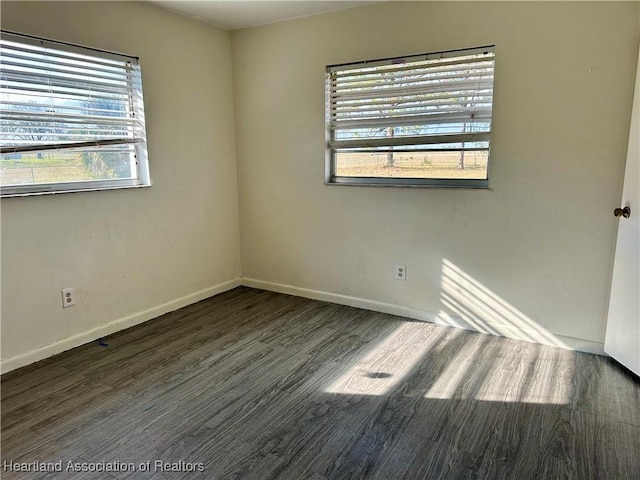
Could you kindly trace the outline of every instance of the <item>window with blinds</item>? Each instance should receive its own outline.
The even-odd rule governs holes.
[[[405,57],[328,66],[326,72],[327,163],[326,183],[422,186],[439,186],[488,188],[488,175],[494,72],[494,45],[476,48],[416,55]]]
[[[150,185],[147,162],[145,124],[139,58],[3,31],[0,42],[0,191],[3,196],[145,186]]]

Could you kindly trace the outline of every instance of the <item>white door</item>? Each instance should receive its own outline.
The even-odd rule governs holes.
[[[632,115],[621,208],[628,207],[631,215],[626,219],[628,211],[622,212],[618,209],[619,222],[605,341],[605,352],[640,377],[640,55],[636,77]]]

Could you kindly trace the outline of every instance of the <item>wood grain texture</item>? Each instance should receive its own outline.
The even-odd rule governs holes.
[[[92,343],[2,376],[2,460],[18,462],[115,462],[139,464],[150,461],[203,463],[204,471],[49,473],[3,472],[3,478],[154,479],[278,479],[307,480],[362,479],[640,479],[640,385],[638,379],[607,358],[450,328],[322,302],[241,287],[108,337],[108,348]]]

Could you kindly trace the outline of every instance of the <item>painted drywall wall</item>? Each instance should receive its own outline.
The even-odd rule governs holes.
[[[2,305],[2,368],[12,368],[174,309],[237,284],[240,273],[230,33],[151,5],[135,2],[2,2],[0,9],[2,28],[139,56],[141,60],[152,188],[3,199],[1,203]],[[77,305],[67,309],[61,308],[61,287],[75,286]]]
[[[386,2],[330,14],[232,32],[243,282],[266,288],[375,306],[490,332],[550,343],[566,338],[599,345],[603,342],[616,227],[612,211],[620,200],[639,35],[639,2],[469,2]],[[495,90],[489,191],[324,186],[324,66],[331,64],[485,45],[496,44]],[[407,281],[394,281],[394,264],[407,264]]]

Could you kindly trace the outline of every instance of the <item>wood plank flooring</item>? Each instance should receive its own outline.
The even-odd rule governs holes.
[[[460,330],[322,302],[241,287],[106,338],[107,347],[92,343],[2,376],[2,479],[281,479],[304,480],[355,479],[640,479],[640,381],[610,359]],[[9,472],[6,462],[39,462],[63,472]],[[70,466],[111,471],[65,471]],[[156,461],[168,464],[169,470],[156,468]]]

